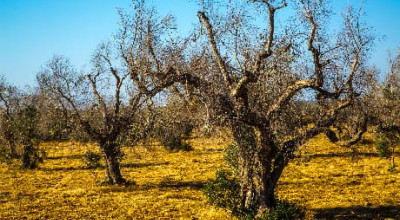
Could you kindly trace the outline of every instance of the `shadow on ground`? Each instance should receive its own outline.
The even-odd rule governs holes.
[[[159,166],[168,165],[171,163],[167,162],[162,162],[160,163],[127,163],[127,164],[125,163],[121,164],[121,167],[128,168],[137,168],[153,166]]]
[[[400,219],[400,206],[388,206],[370,207],[366,207],[357,206],[353,207],[346,207],[348,208],[341,207],[325,209],[315,209],[315,216],[314,214],[315,219],[343,219],[347,220],[354,219],[363,219],[367,220],[384,219],[390,218],[391,219]]]
[[[320,158],[333,158],[340,157],[344,158],[349,157],[356,157],[360,156],[367,157],[380,157],[378,153],[359,152],[346,152],[344,153],[334,153],[322,154],[318,154],[308,155],[309,159]],[[400,157],[400,153],[396,152],[394,155],[398,157],[399,155]]]
[[[124,186],[108,186],[104,188],[103,187],[103,191],[107,193],[110,192],[119,192],[138,191],[146,191],[154,189],[157,189],[162,191],[170,189],[180,190],[186,188],[188,188],[198,190],[202,189],[206,183],[207,182],[199,181],[162,181],[162,182],[158,184],[154,183],[149,183],[141,185],[137,185],[134,183]]]
[[[72,167],[61,167],[43,168],[39,168],[39,170],[52,172],[53,171],[71,171],[84,170],[88,170],[105,169],[105,167],[104,165],[100,165],[100,166],[93,168],[88,168],[84,166]],[[165,163],[135,163],[125,164],[121,164],[121,168],[139,168],[153,166],[159,166],[168,165],[171,163],[167,162],[163,162]]]
[[[83,155],[69,155],[67,156],[52,156],[46,157],[47,160],[51,160],[66,159],[81,159],[85,156]]]

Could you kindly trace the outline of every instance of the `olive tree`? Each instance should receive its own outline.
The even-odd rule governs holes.
[[[312,137],[324,132],[333,133],[330,129],[340,113],[345,109],[351,107],[362,91],[362,84],[370,73],[365,61],[374,38],[360,18],[360,13],[350,8],[344,16],[342,28],[336,32],[329,29],[328,23],[331,13],[325,1],[321,0],[277,1],[273,0],[252,0],[242,4],[237,1],[229,1],[221,10],[211,1],[202,1],[203,10],[198,12],[200,24],[197,35],[192,36],[196,42],[190,60],[180,71],[185,73],[184,82],[195,87],[200,95],[207,98],[215,113],[229,122],[235,140],[238,146],[239,163],[239,174],[241,206],[254,209],[259,216],[275,206],[275,188],[285,167],[293,156],[296,149]],[[285,24],[284,16],[277,22],[277,14],[289,7],[298,12],[292,17],[288,17]]]
[[[20,97],[17,88],[8,84],[7,83],[4,78],[1,78],[0,85],[0,93],[1,111],[2,109],[1,116],[1,128],[2,138],[8,147],[8,153],[9,157],[14,158],[18,157],[17,148],[18,133],[16,125],[16,113],[19,109]]]
[[[39,137],[39,128],[38,123],[41,116],[36,105],[37,101],[37,94],[33,91],[22,91],[11,85],[7,84],[3,78],[0,85],[0,101],[2,105],[1,119],[1,139],[5,142],[9,149],[9,158],[17,158],[21,157],[22,163],[21,168],[28,169],[32,169],[37,168],[39,163],[43,161],[44,156],[39,149],[40,138]]]
[[[106,163],[106,183],[113,184],[123,184],[127,182],[121,175],[119,158],[122,138],[130,129],[136,113],[152,104],[152,98],[161,91],[172,85],[175,80],[176,75],[171,67],[170,57],[173,52],[169,43],[169,36],[174,27],[174,20],[172,16],[159,19],[154,9],[147,7],[143,1],[133,1],[133,13],[127,13],[121,10],[119,12],[121,18],[119,30],[111,42],[101,44],[94,54],[92,61],[92,69],[86,73],[76,70],[66,58],[55,56],[38,75],[38,81],[43,93],[52,100],[56,100],[60,108],[72,113],[74,119],[81,129],[87,133],[90,139],[98,143]]]

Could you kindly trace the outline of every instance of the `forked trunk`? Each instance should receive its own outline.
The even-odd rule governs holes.
[[[120,166],[119,159],[120,151],[118,145],[114,144],[105,144],[101,146],[103,153],[105,161],[106,168],[105,183],[108,184],[113,185],[126,184],[126,180],[122,177],[120,170]]]
[[[240,182],[241,190],[240,188],[241,204],[242,206],[248,209],[255,210],[257,215],[261,215],[275,206],[275,197],[274,193],[275,185],[271,177],[271,169],[273,153],[273,144],[268,138],[268,134],[261,132],[253,127],[241,123],[237,123],[233,126],[234,136],[238,145],[239,167]]]

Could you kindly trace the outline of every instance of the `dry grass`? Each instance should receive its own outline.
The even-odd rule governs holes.
[[[48,157],[38,170],[28,171],[18,169],[18,163],[8,166],[3,163],[0,167],[0,219],[107,219],[111,218],[120,219],[231,219],[230,215],[224,211],[208,205],[201,191],[202,185],[209,179],[213,178],[216,170],[224,166],[221,150],[227,144],[222,139],[196,139],[191,142],[195,151],[171,153],[160,147],[147,147],[125,148],[126,157],[122,164],[122,171],[125,178],[130,181],[135,181],[137,185],[127,186],[100,186],[99,184],[104,178],[104,169],[87,170],[81,158],[87,149],[97,150],[95,146],[86,146],[75,143],[46,143],[43,147],[48,151]]]
[[[122,171],[125,178],[137,184],[130,186],[99,186],[104,177],[104,172],[101,168],[92,170],[84,169],[85,165],[81,158],[87,149],[97,150],[95,146],[86,146],[75,143],[46,143],[43,147],[48,151],[48,157],[38,170],[28,171],[18,170],[18,164],[8,165],[0,164],[0,219],[143,219],[233,219],[228,212],[209,206],[201,191],[202,185],[209,179],[214,178],[216,169],[225,168],[222,149],[230,140],[197,138],[191,141],[194,151],[171,153],[160,147],[145,147],[125,148],[126,157],[123,161]],[[354,157],[351,150],[338,147],[330,143],[321,135],[300,149],[302,156],[294,160],[284,172],[279,185],[278,192],[279,197],[301,204],[313,212],[316,217],[349,219],[360,218],[367,219],[400,218],[400,195],[397,191],[400,187],[400,171],[391,172],[387,171],[389,160],[378,158],[372,145],[363,145],[359,147],[359,154]]]
[[[400,175],[399,168],[393,172],[387,171],[391,162],[387,159],[378,157],[371,137],[368,133],[365,138],[368,140],[369,144],[359,145],[356,152],[348,148],[340,147],[329,142],[325,136],[321,135],[310,141],[304,146],[300,150],[302,157],[298,158],[291,162],[285,170],[280,182],[278,189],[279,197],[303,205],[308,209],[314,211],[315,218],[342,219],[400,219]],[[397,164],[400,165],[397,153]]]

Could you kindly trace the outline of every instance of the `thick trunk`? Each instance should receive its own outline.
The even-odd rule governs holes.
[[[255,209],[255,210],[259,216],[275,206],[275,202],[274,193],[275,185],[271,177],[271,167],[274,150],[272,141],[268,138],[268,134],[243,123],[237,122],[233,124],[233,129],[234,137],[238,145],[239,150],[238,154],[239,158],[239,176],[241,189],[240,190],[240,194],[242,203],[241,205],[248,209]]]
[[[125,184],[126,180],[122,177],[120,170],[119,155],[120,153],[119,146],[115,144],[105,144],[101,146],[103,153],[105,161],[106,168],[105,183],[113,185],[118,184]]]

